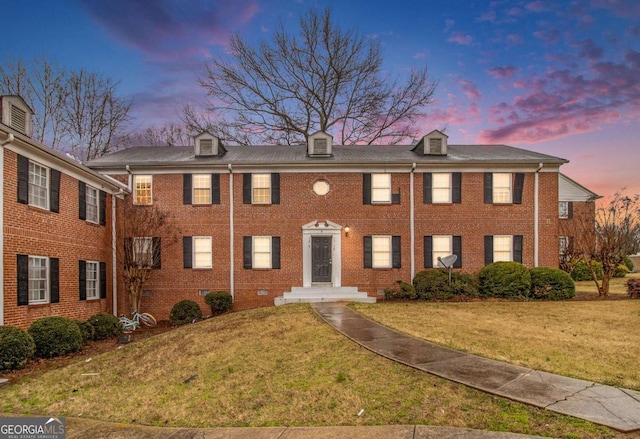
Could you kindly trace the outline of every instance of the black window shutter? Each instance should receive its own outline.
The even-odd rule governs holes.
[[[574,238],[572,237],[568,237],[568,251],[571,253],[573,253],[574,249]]]
[[[461,236],[453,236],[452,239],[452,253],[456,255],[457,257],[456,261],[454,263],[453,268],[462,268],[462,241]]]
[[[371,204],[371,189],[372,191],[371,184],[371,174],[367,173],[366,173],[364,174],[363,175],[363,204]]]
[[[29,160],[26,156],[18,155],[18,202],[24,204],[28,204],[29,192]]]
[[[568,218],[573,218],[573,202],[568,202]]]
[[[161,269],[161,238],[159,237],[153,237],[152,240],[152,247],[153,261],[152,268],[155,269]]]
[[[432,241],[433,241],[432,236],[424,236],[424,268],[433,268],[433,252],[432,248],[433,244]]]
[[[392,236],[392,268],[401,268],[401,236]]]
[[[123,251],[124,255],[124,261],[123,261],[125,270],[129,266],[128,262],[131,262],[133,259],[133,238],[129,237],[125,238],[124,239]]]
[[[515,204],[522,204],[524,177],[525,177],[524,173],[515,173],[514,185],[513,202]]]
[[[60,185],[61,175],[60,171],[51,168],[50,173],[51,186],[50,189],[50,211],[57,213],[59,212],[59,199]]]
[[[23,255],[17,254],[17,302],[18,306],[28,305],[29,300],[28,281],[28,255]]]
[[[462,174],[459,172],[453,172],[452,175],[452,203],[457,204],[461,204],[461,182]]]
[[[86,220],[86,185],[84,182],[80,181],[78,182],[79,196],[78,195],[79,203],[79,219],[82,220]]]
[[[86,261],[80,260],[78,265],[79,269],[79,300],[83,301],[86,300]]]
[[[106,263],[104,262],[99,262],[99,274],[100,288],[99,295],[101,299],[105,299],[107,296],[107,274]]]
[[[372,268],[372,237],[370,236],[364,236],[363,249],[364,268]]]
[[[192,204],[192,175],[190,174],[183,174],[183,204],[188,205],[188,204]]]
[[[432,173],[423,173],[423,204],[431,204],[432,202]]]
[[[492,189],[493,174],[489,172],[485,172],[484,175],[484,203],[490,204],[493,203],[493,187]]]
[[[188,269],[192,268],[192,236],[183,236],[183,268]]]
[[[484,256],[485,261],[485,265],[491,264],[493,261],[493,236],[491,235],[485,235],[484,238],[484,246],[485,258]]]
[[[280,237],[271,237],[272,263],[272,269],[281,269],[281,246]]]
[[[400,193],[396,193],[391,195],[391,203],[394,204],[401,204],[401,197]]]
[[[100,192],[99,190],[99,224],[103,226],[106,225],[106,192],[101,190]]]
[[[271,176],[271,204],[280,204],[280,174],[278,173],[272,173]]]
[[[252,174],[243,174],[243,204],[251,204],[252,202]]]
[[[212,204],[220,204],[220,174],[212,174],[211,177],[211,200]]]
[[[50,287],[50,303],[59,303],[60,300],[59,295],[59,258],[50,258],[49,261]]]
[[[523,259],[523,235],[514,235],[513,238],[513,261],[517,262],[522,263]]]
[[[243,236],[243,265],[245,269],[252,269],[252,236]]]

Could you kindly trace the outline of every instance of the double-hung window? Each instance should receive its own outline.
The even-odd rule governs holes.
[[[444,258],[451,255],[456,255],[456,259],[453,263],[452,268],[462,268],[462,236],[442,235],[434,235],[432,236],[424,236],[424,264],[425,268],[432,268],[441,267],[439,264],[438,258]]]
[[[134,187],[134,204],[139,205],[152,205],[152,175],[134,175],[133,177]]]
[[[572,217],[573,213],[573,203],[568,201],[559,201],[558,207],[559,209],[559,218],[562,219],[568,219]]]
[[[392,236],[372,236],[372,268],[390,268],[392,265]]]
[[[48,210],[48,168],[29,160],[29,204],[35,206]]]
[[[100,296],[100,292],[99,288],[100,284],[99,273],[100,273],[99,266],[99,262],[90,261],[86,261],[86,299],[98,299]]]
[[[512,261],[512,235],[498,235],[493,237],[493,262],[506,261]]]
[[[253,236],[253,268],[271,268],[271,237],[265,236]]]
[[[140,267],[145,267],[149,268],[154,266],[154,265],[153,237],[134,237],[132,242],[133,246],[132,253],[133,265]]]
[[[382,174],[371,174],[371,203],[391,203],[391,174],[386,173]]]
[[[86,220],[96,223],[99,223],[99,191],[92,187],[86,185]]]
[[[446,236],[441,235],[437,236],[432,236],[432,242],[433,246],[432,261],[433,267],[438,267],[438,258],[443,258],[452,254],[453,253],[452,244],[452,236]]]
[[[523,200],[523,193],[525,178],[525,173],[492,173],[488,172],[484,174],[484,202],[488,204],[490,203],[499,204],[522,204]]]
[[[17,300],[18,306],[36,305],[47,303],[59,303],[59,258],[18,254],[17,257]]]
[[[432,173],[432,203],[452,203],[451,194],[451,179],[452,173]]]
[[[28,256],[28,278],[29,304],[48,303],[49,299],[48,262],[48,258],[36,256]]]
[[[513,261],[523,263],[523,235],[487,235],[485,238],[485,265],[495,262],[504,261]]]
[[[271,204],[271,174],[252,174],[252,204]]]
[[[511,183],[512,177],[510,173],[493,173],[493,203],[512,203],[512,192]]]
[[[211,204],[211,174],[195,174],[192,176],[193,188],[193,204]]]
[[[193,268],[212,268],[212,238],[209,236],[201,236],[197,237],[193,237]]]
[[[272,236],[245,236],[243,242],[243,256],[245,269],[280,269],[280,237]]]

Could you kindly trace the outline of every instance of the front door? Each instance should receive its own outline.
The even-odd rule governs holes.
[[[312,282],[316,283],[324,283],[332,281],[332,236],[326,237],[312,237]]]

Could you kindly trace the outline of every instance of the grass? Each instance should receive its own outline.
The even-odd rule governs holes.
[[[518,365],[605,384],[640,390],[640,370],[638,363],[640,348],[637,335],[640,328],[640,300],[582,300],[558,302],[478,302],[456,303],[384,303],[373,305],[353,305],[356,310],[372,319],[398,330],[441,345]],[[577,282],[577,292],[581,298],[593,298],[598,293],[593,282]],[[611,293],[615,299],[626,296],[625,283],[629,277],[613,280]]]
[[[624,436],[597,425],[489,395],[412,369],[380,357],[360,347],[334,331],[320,320],[307,305],[291,305],[229,314],[152,337],[65,367],[29,377],[2,388],[0,412],[65,416],[79,416],[117,422],[153,425],[204,427],[209,426],[298,426],[424,424],[507,431],[547,436],[592,438]],[[393,309],[395,305],[383,304],[378,309]],[[427,309],[415,304],[416,309]]]

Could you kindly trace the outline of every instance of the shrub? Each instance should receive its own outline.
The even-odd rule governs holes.
[[[566,300],[575,297],[575,284],[571,277],[565,272],[558,269],[546,267],[537,267],[530,270],[531,278],[531,297],[535,299],[546,300]]]
[[[398,280],[395,283],[393,287],[384,290],[386,300],[413,300],[417,298],[416,291],[415,287],[411,284],[407,282]]]
[[[640,279],[629,279],[627,282],[627,287],[629,295],[632,298],[640,299]]]
[[[64,355],[68,353],[79,351],[82,346],[82,335],[78,326],[74,321],[65,317],[56,316],[52,317],[45,317],[37,320],[32,323],[28,330],[35,344],[35,357],[48,358]]]
[[[73,320],[78,326],[80,330],[82,337],[83,344],[87,344],[95,339],[95,329],[92,324],[87,321],[77,320]]]
[[[199,305],[195,302],[191,300],[183,300],[174,305],[170,313],[170,320],[172,325],[178,326],[191,323],[202,318],[202,313]]]
[[[517,262],[496,262],[486,266],[481,270],[479,275],[480,287],[480,294],[485,297],[514,298],[519,298],[526,297],[530,294],[531,284],[531,275],[527,269],[521,264]]]
[[[576,281],[592,281],[593,277],[587,262],[583,260],[580,260],[574,264],[571,273],[571,277]],[[602,266],[600,262],[596,261],[590,261],[593,267],[596,274],[598,280],[601,280],[603,275]]]
[[[0,371],[8,371],[24,367],[30,357],[32,357],[35,351],[35,345],[32,336],[26,331],[20,328],[9,326],[0,326]]]
[[[626,265],[622,264],[615,269],[613,276],[615,278],[622,278],[626,276],[629,272],[629,270]]]
[[[450,288],[452,294],[456,296],[475,297],[479,296],[479,290],[478,281],[476,277],[469,274],[457,273],[453,272],[452,275],[452,282]]]
[[[629,273],[634,271],[634,265],[631,259],[628,256],[624,259],[623,263],[627,268]]]
[[[423,300],[444,299],[448,299],[452,297],[452,294],[449,288],[448,278],[448,274],[441,270],[437,269],[426,269],[416,274],[413,280],[413,284],[418,298]]]
[[[211,307],[211,311],[212,315],[216,315],[221,314],[231,309],[233,304],[232,296],[228,292],[222,291],[208,293],[205,297],[205,303]]]
[[[95,333],[94,339],[97,340],[112,338],[116,337],[122,333],[122,326],[119,320],[116,316],[105,312],[101,312],[94,315],[87,320],[94,327]]]

